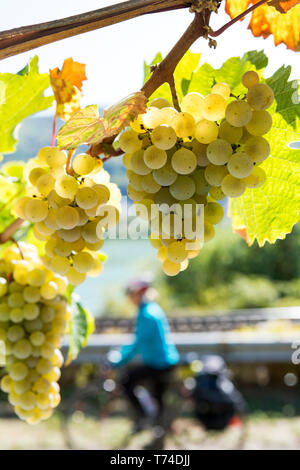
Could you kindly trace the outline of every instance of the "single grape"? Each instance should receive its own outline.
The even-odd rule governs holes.
[[[208,203],[204,208],[204,214],[205,220],[211,224],[215,225],[219,223],[223,218],[224,216],[224,212],[223,208],[219,203],[213,202],[208,202]]]
[[[219,138],[225,140],[231,144],[235,144],[241,140],[243,134],[243,130],[241,127],[237,127],[233,126],[228,122],[225,120],[220,124],[219,133]]]
[[[231,197],[237,197],[241,196],[244,192],[246,188],[246,187],[245,183],[243,179],[236,178],[233,176],[229,174],[223,179],[221,187],[222,190],[225,195]]]
[[[251,134],[256,136],[260,136],[267,133],[271,129],[272,125],[272,118],[270,114],[266,111],[264,110],[260,110],[262,111],[253,111],[253,115],[251,120],[246,126],[247,131]]]
[[[226,100],[228,100],[230,96],[231,92],[230,88],[226,83],[222,83],[221,82],[217,83],[212,87],[211,92],[213,94],[218,94],[224,98]]]
[[[205,171],[206,170],[198,168],[191,176],[194,181],[196,186],[195,188],[195,192],[199,195],[205,195],[209,192],[210,188],[210,184],[207,181],[205,177]]]
[[[179,174],[185,175],[188,174],[192,173],[195,169],[197,165],[197,160],[196,156],[192,151],[187,149],[183,147],[182,147],[174,153],[172,157],[171,162],[173,169]]]
[[[209,191],[210,196],[214,199],[217,200],[221,200],[225,198],[226,196],[223,192],[221,188],[221,187],[212,186]]]
[[[252,112],[251,108],[249,104],[242,100],[236,100],[230,103],[229,103],[226,109],[225,116],[228,123],[236,127],[240,127],[244,126],[249,123],[252,117]]]
[[[248,88],[252,87],[252,86],[257,84],[259,81],[259,76],[256,71],[251,70],[246,72],[245,72],[242,78],[242,82],[245,87]]]
[[[45,197],[47,197],[50,192],[54,189],[55,180],[51,174],[47,173],[45,174],[40,176],[37,181],[36,183],[36,187],[41,195]]]
[[[154,179],[159,185],[164,186],[169,186],[175,182],[177,178],[177,174],[174,170],[172,166],[171,162],[167,162],[163,167],[159,168],[160,169],[153,170],[152,174]]]
[[[207,150],[207,157],[211,163],[215,164],[216,165],[223,165],[228,162],[229,159],[232,154],[232,148],[230,144],[225,140],[221,139],[216,139],[208,145]]]
[[[184,112],[191,114],[194,118],[196,122],[203,118],[203,111],[202,113],[204,99],[202,95],[196,92],[191,92],[186,95],[182,98],[181,105],[181,110]]]
[[[77,204],[80,208],[85,209],[90,209],[98,204],[98,197],[97,190],[96,192],[93,188],[87,187],[81,187],[77,192],[75,198]]]
[[[196,155],[197,161],[198,166],[203,167],[205,167],[210,163],[207,157],[207,152],[206,154],[207,149],[207,145],[199,142],[195,139],[194,139],[192,143],[192,150],[195,155]]]
[[[62,151],[55,147],[44,147],[39,150],[38,155],[38,160],[39,160],[43,163],[47,164],[50,168],[60,167],[67,163],[67,159],[66,154]]]
[[[196,124],[195,131],[195,137],[200,143],[204,144],[208,144],[216,139],[218,135],[219,130],[217,124],[213,122],[206,119],[202,119]]]
[[[154,145],[158,148],[163,150],[167,150],[172,148],[175,144],[177,141],[177,137],[176,133],[173,128],[167,125],[164,124],[157,127],[152,131],[151,136],[151,140]]]
[[[78,183],[76,179],[73,176],[69,175],[64,175],[62,176],[56,180],[55,185],[55,190],[60,197],[63,198],[68,198],[72,200],[76,194],[78,190]]]
[[[152,194],[156,193],[160,190],[161,186],[161,185],[157,183],[152,174],[151,173],[149,174],[144,176],[142,182],[142,190],[148,193]]]
[[[42,201],[38,199],[30,199],[26,204],[24,210],[25,218],[30,221],[35,223],[38,222],[42,221],[47,217],[48,213],[48,204],[44,201]]]
[[[265,183],[266,179],[266,174],[264,170],[260,167],[259,166],[255,166],[251,174],[243,180],[245,184],[248,188],[258,188],[262,186]]]
[[[75,172],[79,175],[86,175],[90,173],[94,170],[96,161],[91,155],[87,154],[80,154],[75,157],[73,161],[72,166]]]
[[[175,263],[180,263],[186,259],[187,257],[187,252],[185,248],[185,243],[181,241],[176,241],[168,245],[167,250],[167,256],[169,260]]]
[[[150,170],[162,168],[165,164],[167,160],[167,155],[165,151],[166,150],[159,149],[153,145],[152,145],[145,150],[144,155],[144,161],[146,165]]]
[[[253,169],[253,161],[252,159],[247,153],[243,152],[237,152],[230,157],[227,167],[230,174],[236,178],[244,178],[250,175]]]
[[[83,273],[81,273],[76,270],[72,267],[71,266],[66,274],[68,280],[70,284],[77,285],[81,284],[85,279],[86,275]]]
[[[270,152],[270,146],[267,140],[260,136],[253,136],[255,137],[250,137],[245,143],[244,149],[246,153],[250,156],[254,162],[261,162],[263,161],[269,156]]]
[[[75,270],[81,273],[85,273],[93,269],[94,263],[94,258],[87,252],[82,252],[74,255],[73,260],[73,266]]]
[[[227,166],[209,164],[205,169],[205,171],[204,175],[207,182],[212,186],[221,186],[222,181],[224,177],[228,174]]]
[[[130,129],[122,133],[119,139],[119,145],[122,151],[126,153],[133,153],[141,149],[142,145],[142,141],[139,139],[138,135],[134,130]]]
[[[196,185],[192,177],[186,176],[182,176],[180,175],[173,184],[169,188],[171,196],[178,200],[183,200],[191,198],[195,192],[196,188]]]
[[[144,160],[144,150],[139,150],[132,155],[131,160],[131,167],[132,171],[140,175],[145,175],[150,173],[151,172],[151,168],[149,168],[146,164]],[[154,145],[152,147],[155,149]],[[161,152],[158,150],[157,148],[158,152]]]
[[[79,215],[77,211],[74,207],[68,206],[64,206],[56,210],[56,221],[59,228],[70,230],[77,226],[79,219]]]
[[[161,119],[161,110],[156,107],[149,106],[146,111],[142,116],[143,124],[146,129],[153,129],[161,124],[162,124]],[[165,109],[167,108],[162,108]]]
[[[260,110],[261,111],[266,109],[270,107],[274,100],[274,94],[272,88],[266,84],[262,83],[258,83],[250,87],[247,94],[247,100],[250,106],[256,110]]]
[[[219,94],[211,94],[207,96],[206,96],[204,100],[202,112],[205,119],[212,121],[216,121],[223,118],[225,116],[226,104],[227,106],[226,99],[225,100],[224,97]]]
[[[168,259],[166,259],[163,263],[163,270],[165,274],[169,276],[173,276],[177,275],[180,271],[181,270],[181,266],[180,263],[177,263],[172,261]]]
[[[195,121],[194,117],[190,114],[185,112],[182,112],[175,114],[171,122],[171,125],[179,138],[184,138],[193,136],[195,128]]]

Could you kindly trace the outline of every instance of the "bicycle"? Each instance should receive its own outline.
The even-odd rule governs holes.
[[[125,449],[130,446],[138,435],[146,431],[150,434],[150,440],[142,448],[160,450],[173,441],[176,447],[183,450],[188,448],[182,441],[193,442],[198,446],[210,448],[222,441],[222,437],[232,429],[233,431],[228,448],[241,449],[246,439],[246,421],[245,416],[242,412],[231,421],[235,428],[227,427],[225,431],[207,431],[196,416],[197,408],[195,398],[195,384],[201,360],[194,355],[192,361],[183,358],[175,370],[174,379],[164,396],[166,412],[158,420],[133,431],[135,422],[134,417],[130,409],[125,411],[131,422],[131,428],[125,432],[125,437],[112,449]],[[122,411],[122,407],[115,405],[119,401],[123,402],[123,414],[125,401],[122,396],[121,390],[118,384],[118,372],[113,369],[108,370],[104,365],[98,369],[98,375],[84,387],[75,391],[63,404],[61,411],[63,416],[62,423],[62,429],[66,447],[70,449],[82,448],[82,438],[77,439],[74,434],[74,423],[79,417],[82,421],[89,418],[103,420],[116,412],[116,408]],[[189,419],[190,426],[181,426],[178,419]],[[219,404],[214,404],[215,409],[211,408],[210,413],[222,412]],[[189,435],[189,429],[197,429],[193,436]]]

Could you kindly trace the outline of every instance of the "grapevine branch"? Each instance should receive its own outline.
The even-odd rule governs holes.
[[[24,221],[24,220],[20,218],[16,218],[1,234],[0,232],[0,244],[3,244],[10,240],[11,240],[12,236],[16,231],[22,224]]]

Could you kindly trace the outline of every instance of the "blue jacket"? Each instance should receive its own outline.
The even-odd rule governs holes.
[[[164,369],[176,364],[179,360],[179,354],[174,344],[170,343],[167,337],[170,331],[168,322],[164,312],[158,304],[154,302],[144,303],[140,305],[137,317],[135,341],[130,345],[123,346],[121,350],[121,358],[113,365],[118,366],[124,365],[137,355],[141,355],[144,364],[155,369]]]

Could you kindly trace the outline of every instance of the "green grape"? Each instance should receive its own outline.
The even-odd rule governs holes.
[[[97,190],[96,192],[93,188],[87,187],[81,187],[77,192],[75,198],[77,204],[80,208],[85,209],[90,209],[96,205],[97,205],[98,201],[98,197]]]
[[[199,142],[195,139],[194,139],[192,143],[192,150],[195,155],[196,155],[197,161],[198,166],[203,167],[205,167],[210,163],[207,157],[206,150],[207,152],[207,145]]]
[[[53,250],[55,254],[64,257],[66,257],[70,255],[72,251],[72,247],[71,243],[65,241],[61,239],[58,239]],[[50,265],[51,263],[51,258],[50,260]]]
[[[205,168],[205,172],[204,175],[207,182],[212,186],[221,186],[222,181],[224,177],[228,174],[228,171],[226,166],[218,165],[218,166],[211,164]]]
[[[21,308],[15,308],[11,310],[9,316],[10,316],[10,320],[15,323],[20,323],[22,322],[24,318],[23,311]]]
[[[258,83],[250,87],[247,94],[247,100],[250,106],[256,110],[260,110],[261,111],[266,109],[270,107],[274,100],[274,94],[272,89],[266,84],[262,83]]]
[[[159,169],[155,170],[153,170],[152,174],[154,179],[159,185],[164,186],[169,186],[175,182],[177,178],[177,174],[172,167],[172,166],[171,162],[167,162],[164,166]]]
[[[11,342],[15,342],[23,338],[25,334],[24,329],[19,325],[12,325],[7,331],[7,337]]]
[[[87,252],[82,252],[74,255],[73,260],[73,265],[74,269],[80,273],[85,273],[93,269],[94,263],[94,258]]]
[[[261,111],[253,111],[253,116],[251,120],[246,126],[247,131],[251,134],[256,136],[260,136],[267,133],[271,129],[272,125],[272,117],[267,111],[263,110]]]
[[[226,101],[222,95],[218,94],[211,94],[207,96],[206,96],[204,100],[202,112],[205,119],[212,121],[216,121],[223,118],[225,115],[226,105]]]
[[[26,204],[24,208],[24,214],[26,219],[32,222],[38,222],[42,221],[47,217],[48,213],[48,204],[44,201],[42,201],[38,199],[30,199],[30,200],[26,202]]]
[[[11,378],[12,379],[15,381],[19,381],[25,379],[28,373],[28,368],[24,363],[20,362],[15,362],[8,367],[8,371]]]
[[[152,194],[156,193],[160,190],[161,186],[161,185],[157,183],[152,174],[151,173],[143,177],[142,184],[142,190],[148,193]]]
[[[122,151],[126,153],[132,153],[136,152],[141,149],[142,145],[142,141],[140,140],[138,135],[133,129],[129,129],[122,133],[119,139],[119,145]]]
[[[170,104],[168,100],[159,97],[152,100],[150,104],[150,107],[155,107],[160,109],[166,107],[170,107]]]
[[[163,150],[167,150],[172,148],[176,143],[177,141],[177,137],[176,133],[173,128],[167,125],[163,124],[155,128],[154,129],[151,134],[151,140],[154,145],[158,148]]]
[[[39,268],[35,268],[29,272],[28,275],[27,280],[29,285],[37,287],[40,287],[45,281],[46,276],[45,271]]]
[[[32,351],[32,347],[30,343],[27,339],[20,339],[14,344],[13,349],[13,355],[19,359],[25,359],[29,357],[31,355]]]
[[[5,375],[1,380],[0,385],[1,390],[6,393],[10,393],[10,392],[12,389],[14,384],[12,379],[9,375]]]
[[[64,206],[57,209],[56,214],[56,221],[59,228],[70,230],[77,226],[79,219],[79,215],[77,211],[74,207],[68,206]]]
[[[215,164],[216,165],[223,165],[228,162],[229,159],[232,154],[232,148],[230,144],[225,140],[221,139],[216,139],[208,145],[207,150],[207,157],[211,163]]]
[[[213,122],[206,119],[202,119],[196,124],[195,131],[195,137],[199,142],[204,144],[208,144],[216,139],[218,135],[219,130],[217,124]]]
[[[241,140],[243,134],[243,130],[241,127],[237,127],[233,126],[230,124],[225,120],[220,124],[219,133],[219,138],[225,140],[231,144],[235,144]]]
[[[129,154],[125,153],[123,156],[123,164],[127,170],[131,170],[132,169],[131,166],[131,154]]]
[[[230,174],[236,178],[244,178],[250,175],[253,169],[253,161],[251,157],[247,154],[244,152],[237,152],[230,157],[227,167]]]
[[[270,152],[270,146],[267,140],[260,136],[253,136],[255,137],[250,137],[245,143],[244,149],[247,154],[251,157],[253,161],[258,163],[263,161],[269,156]]]
[[[37,347],[41,346],[44,342],[45,340],[45,336],[43,332],[39,331],[36,331],[30,334],[30,341],[32,345]]]
[[[19,217],[22,219],[26,219],[25,212],[25,207],[27,203],[28,202],[32,200],[30,197],[25,196],[20,198],[19,198],[15,201],[14,205],[13,210],[17,217]]]
[[[223,219],[224,215],[224,212],[223,207],[219,204],[215,202],[208,202],[206,206],[204,208],[204,216],[206,221],[213,225],[219,224],[218,223]]]
[[[230,96],[231,92],[230,87],[225,83],[224,83],[218,82],[220,83],[216,83],[212,88],[211,93],[213,94],[217,94],[221,96],[226,100],[228,100]]]
[[[179,138],[185,138],[193,136],[195,129],[195,121],[194,117],[190,114],[185,112],[182,112],[175,114],[171,122],[171,125]]]
[[[242,82],[245,87],[248,88],[249,88],[255,85],[259,82],[259,76],[255,71],[251,70],[246,72],[245,72],[242,78]]]
[[[178,174],[185,175],[192,173],[195,169],[197,165],[197,160],[196,156],[192,151],[182,147],[174,153],[172,157],[171,162],[173,168]]]
[[[12,308],[22,307],[24,304],[24,300],[23,295],[24,294],[17,292],[10,294],[7,299],[8,306]]]
[[[31,383],[29,379],[28,381],[28,376],[27,378],[21,381],[16,381],[13,388],[15,393],[19,394],[20,395],[24,393],[30,389],[31,387]]]
[[[42,297],[45,299],[50,300],[55,298],[58,293],[58,289],[57,284],[53,281],[49,281],[47,282],[41,286],[40,292]]]
[[[43,236],[48,237],[53,234],[54,230],[55,229],[50,228],[43,222],[40,222],[36,223],[34,228],[35,228],[38,233]]]
[[[189,93],[183,97],[181,103],[181,107],[182,111],[191,114],[194,118],[196,122],[203,118],[203,111],[202,113],[204,99],[202,95],[196,92],[192,92],[190,93]]]
[[[176,199],[172,196],[169,188],[161,188],[154,196],[154,200],[155,204],[159,205],[163,205],[172,206],[175,202],[176,204]]]
[[[82,208],[78,207],[76,207],[76,209],[78,213],[79,216],[78,227],[84,226],[88,221],[89,219],[86,213]]]
[[[24,300],[29,303],[35,303],[39,302],[40,298],[40,293],[38,288],[33,286],[28,286],[24,288],[23,294]]]
[[[71,199],[67,198],[62,198],[64,197],[59,196],[55,190],[52,190],[48,195],[47,199],[48,199],[49,206],[54,209],[58,209],[60,207],[67,205],[71,202]]]
[[[161,114],[161,110],[156,107],[147,107],[146,112],[142,115],[142,119],[144,127],[144,128],[148,129],[152,129],[156,127],[162,123],[160,118]]]
[[[41,310],[41,320],[46,323],[51,321],[54,319],[55,313],[55,312],[53,308],[49,306],[43,306]]]
[[[39,308],[37,304],[33,303],[27,303],[24,307],[23,312],[24,318],[27,320],[33,320],[37,318],[39,314]]]
[[[55,180],[51,174],[47,173],[48,174],[41,175],[38,179],[36,183],[36,187],[41,195],[45,197],[47,197],[50,192],[54,189]]]
[[[265,183],[266,179],[266,174],[264,170],[260,167],[256,165],[253,169],[252,173],[247,177],[243,179],[243,180],[245,184],[248,188],[258,188],[262,186]]]
[[[136,215],[142,219],[146,220],[150,220],[157,215],[158,210],[154,202],[154,200],[150,199],[144,199],[139,202],[135,202],[135,207]]]
[[[215,230],[213,225],[207,221],[205,219],[204,224],[204,242],[206,243],[214,238],[215,234]]]
[[[195,189],[196,194],[201,195],[205,195],[209,192],[210,186],[210,184],[206,181],[205,174],[205,170],[201,168],[198,168],[191,176],[194,181],[196,186]]]
[[[137,202],[140,201],[146,197],[146,192],[142,191],[138,191],[134,189],[131,185],[132,184],[128,184],[127,187],[127,194],[129,198],[133,201]]]
[[[180,263],[176,263],[168,259],[166,259],[163,263],[163,270],[165,274],[169,276],[173,276],[177,275],[180,271],[181,267]]]
[[[229,174],[230,175],[225,176],[225,177],[222,182],[221,188],[224,194],[229,197],[237,197],[241,196],[244,192],[246,188],[246,186],[244,180],[235,177]]]
[[[52,270],[62,275],[64,275],[68,270],[70,266],[69,260],[67,258],[60,256],[57,255],[53,257],[51,261]]]
[[[87,154],[80,154],[75,157],[73,161],[72,166],[75,172],[79,175],[87,175],[93,171],[95,167],[96,161],[91,155]]]
[[[60,238],[65,241],[71,243],[73,243],[79,240],[81,236],[81,230],[79,226],[76,227],[72,229],[61,229],[57,232]]]
[[[191,198],[195,192],[196,188],[196,185],[194,181],[191,177],[187,176],[182,176],[180,175],[172,185],[171,184],[169,189],[171,196],[178,200],[183,200]]]
[[[249,123],[252,117],[252,112],[251,108],[248,103],[242,100],[235,100],[228,105],[226,109],[225,116],[228,123],[236,127],[240,127],[244,126]]]
[[[50,168],[60,167],[66,164],[67,160],[66,154],[62,151],[55,147],[44,147],[39,150],[38,155],[38,160],[39,160],[43,163],[47,164]]]
[[[66,274],[66,276],[70,284],[74,285],[78,285],[82,283],[85,279],[86,275],[83,273],[81,273],[76,270],[72,267],[71,266]]]
[[[63,175],[56,180],[55,185],[55,190],[58,195],[62,198],[73,199],[75,196],[78,190],[78,183],[76,179],[72,176],[70,175]]]
[[[135,173],[131,170],[127,170],[126,175],[127,177],[129,182],[134,189],[138,191],[143,191],[143,187],[142,184],[143,180],[143,176]]]
[[[146,164],[144,160],[144,150],[139,150],[132,155],[131,160],[131,168],[134,173],[141,175],[145,175],[150,174],[151,170]]]
[[[111,192],[109,188],[106,185],[102,184],[96,184],[95,186],[94,184],[92,189],[97,192],[98,196],[98,204],[106,204],[109,200],[111,196]]]
[[[160,246],[157,252],[157,256],[160,261],[162,262],[166,260],[167,258],[167,247],[163,246]]]
[[[55,348],[51,343],[46,342],[45,341],[41,347],[40,352],[41,350],[41,356],[46,359],[50,359],[52,358],[54,354]],[[52,362],[51,363],[52,365]]]
[[[167,256],[169,260],[175,263],[179,263],[183,261],[187,258],[187,252],[185,248],[185,243],[181,241],[176,241],[174,242],[169,244],[167,248]]]
[[[47,171],[45,168],[39,167],[35,167],[29,172],[28,177],[28,179],[30,183],[34,186],[36,186],[36,184],[39,178],[44,175],[47,175]]]
[[[179,113],[178,112],[175,108],[171,107],[165,107],[161,109],[160,109],[158,114],[156,122],[156,126],[164,124],[172,126],[171,125],[172,121],[174,117],[175,116]]]
[[[217,200],[221,200],[225,198],[226,196],[223,192],[221,188],[221,187],[212,186],[209,191],[210,196],[214,199]]]
[[[164,166],[167,160],[167,154],[165,150],[159,149],[152,145],[145,150],[144,155],[144,161],[146,165],[150,170],[154,169],[158,169]]]
[[[27,391],[20,396],[20,406],[25,410],[32,410],[36,405],[36,397],[34,393],[30,391]]]

